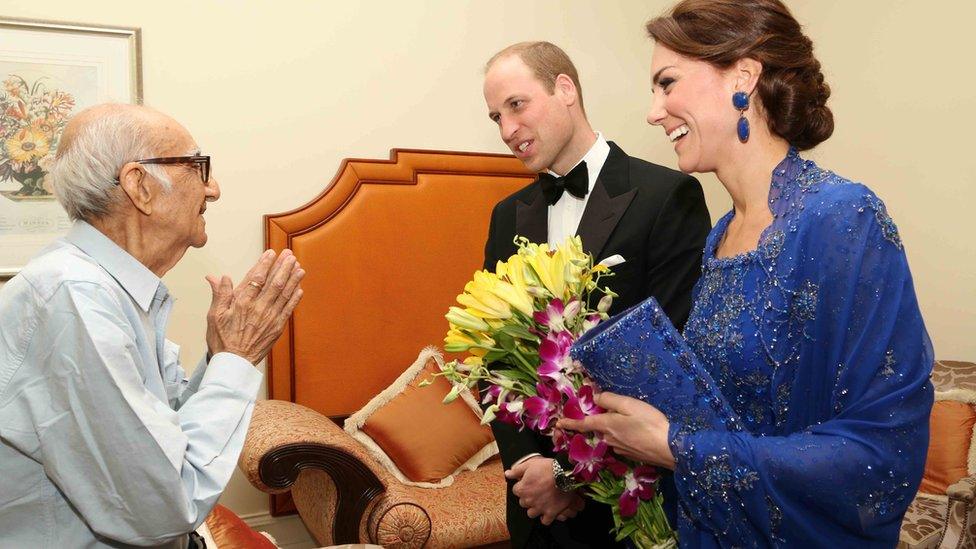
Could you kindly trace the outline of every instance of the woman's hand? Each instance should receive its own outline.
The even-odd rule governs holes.
[[[658,409],[637,399],[607,392],[595,396],[595,403],[607,411],[602,414],[588,416],[582,420],[560,419],[557,424],[557,428],[581,432],[597,432],[603,435],[604,439],[618,454],[650,465],[654,465],[670,469],[674,469],[674,460],[668,441],[669,420]]]

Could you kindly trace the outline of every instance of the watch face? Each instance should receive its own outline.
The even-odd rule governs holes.
[[[571,473],[563,473],[556,476],[555,479],[555,483],[558,488],[563,491],[566,492],[572,491],[574,487],[574,480]]]

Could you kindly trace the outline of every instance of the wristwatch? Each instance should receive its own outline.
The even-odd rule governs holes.
[[[577,486],[572,474],[572,473],[564,470],[561,465],[556,459],[552,459],[552,467],[553,475],[556,487],[562,492],[567,493],[574,491]]]

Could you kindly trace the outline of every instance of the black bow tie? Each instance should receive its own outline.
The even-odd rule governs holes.
[[[543,193],[549,205],[554,205],[560,198],[565,190],[574,196],[581,199],[585,197],[588,191],[589,184],[587,168],[585,162],[581,162],[567,174],[561,178],[547,173],[540,173],[539,178],[542,188]]]

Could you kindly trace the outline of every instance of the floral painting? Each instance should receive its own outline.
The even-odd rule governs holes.
[[[17,273],[33,256],[70,229],[72,222],[52,192],[51,167],[70,117],[87,107],[103,102],[141,102],[140,51],[140,30],[135,28],[115,28],[60,22],[55,23],[0,17],[0,281]]]
[[[51,160],[68,118],[75,108],[75,98],[71,93],[48,86],[46,77],[40,77],[32,82],[17,74],[9,74],[3,82],[3,89],[0,94],[0,181],[15,180],[21,187],[16,190],[0,191],[3,196],[11,200],[40,200],[54,198],[46,181]]]

